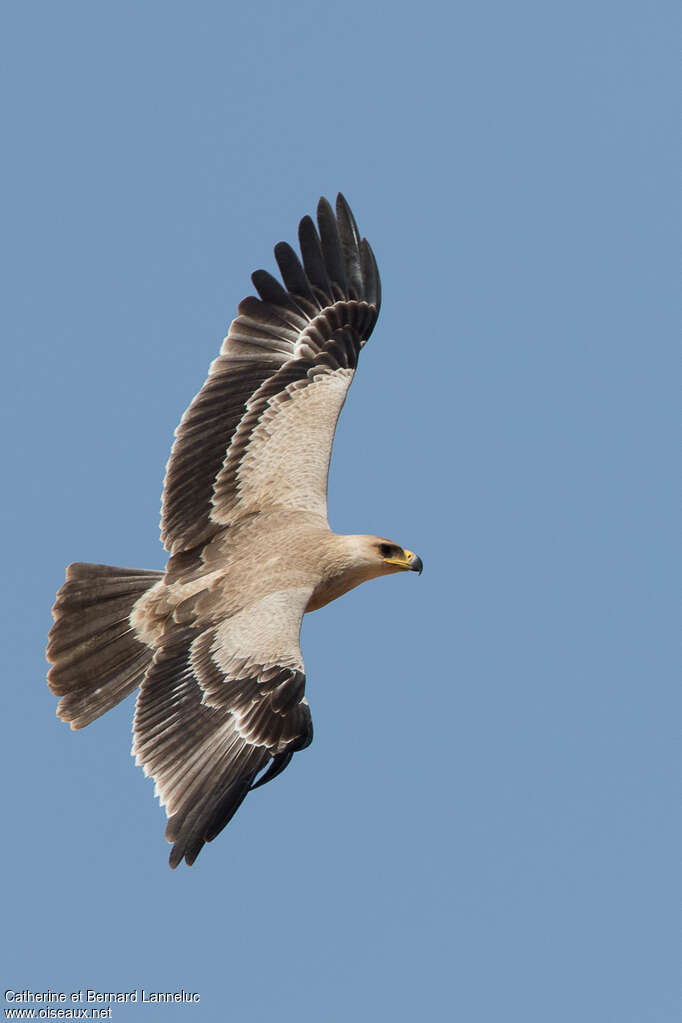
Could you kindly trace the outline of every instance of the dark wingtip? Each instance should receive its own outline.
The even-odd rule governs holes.
[[[321,247],[327,270],[330,280],[337,284],[343,294],[347,291],[346,269],[338,224],[332,207],[325,197],[320,197],[317,208],[317,217]]]
[[[316,210],[318,221],[321,215],[323,219],[326,217],[334,217],[334,214],[331,205],[325,196],[321,196],[318,202]]]
[[[272,780],[286,768],[293,757],[293,751],[284,751],[286,752],[276,754],[264,774],[250,786],[252,791]]]
[[[337,219],[340,223],[344,218],[348,222],[352,230],[356,244],[359,246],[360,240],[360,236],[354,216],[350,207],[342,192],[338,192],[336,200],[336,213]]]

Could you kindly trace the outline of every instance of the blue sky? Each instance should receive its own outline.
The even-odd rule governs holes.
[[[359,1021],[451,1019],[475,1023],[666,1023],[679,1020],[679,812],[676,782],[680,709],[672,619],[674,581],[672,348],[678,211],[674,198],[677,9],[671,2],[361,4],[78,3],[6,5],[3,14],[4,464],[11,481],[2,504],[5,557],[2,618],[5,623],[3,989],[192,990],[201,994],[199,1007],[114,1006],[112,1019]],[[163,814],[129,755],[132,699],[79,734],[57,721],[44,678],[49,609],[68,561],[85,560],[152,568],[165,563],[157,528],[162,478],[174,427],[200,385],[256,266],[274,270],[273,243],[294,238],[299,218],[341,188],[381,265],[385,305],[339,424],[330,480],[330,520],[338,531],[385,534],[422,555],[425,574],[372,582],[304,621],[303,640],[316,738],[277,781],[250,796],[228,829],[187,869],[168,871]]]

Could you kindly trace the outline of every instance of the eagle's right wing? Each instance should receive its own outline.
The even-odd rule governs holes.
[[[164,545],[173,554],[190,550],[209,539],[218,529],[265,507],[299,508],[326,516],[327,474],[335,426],[355,369],[358,353],[374,327],[380,307],[380,281],[370,245],[360,237],[351,210],[339,194],[335,215],[325,198],[318,205],[319,236],[310,217],[302,219],[299,230],[302,264],[289,244],[279,243],[274,249],[285,287],[263,269],[251,275],[261,299],[245,298],[204,384],[181,420],[168,465],[164,487],[161,527]]]

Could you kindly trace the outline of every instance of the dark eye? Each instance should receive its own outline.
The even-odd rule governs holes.
[[[382,557],[386,558],[399,556],[399,549],[395,545],[383,543],[379,545],[379,551]]]

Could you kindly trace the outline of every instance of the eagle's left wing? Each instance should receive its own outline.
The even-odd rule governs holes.
[[[206,841],[211,841],[227,825],[250,789],[276,776],[290,761],[295,751],[305,748],[312,740],[312,720],[304,694],[305,676],[299,641],[301,620],[311,592],[307,587],[270,594],[220,624],[203,625],[199,621],[187,628],[173,627],[163,639],[139,692],[135,714],[133,752],[139,765],[156,780],[156,791],[169,816],[166,836],[173,845],[169,864],[174,868],[184,859],[191,865]]]

